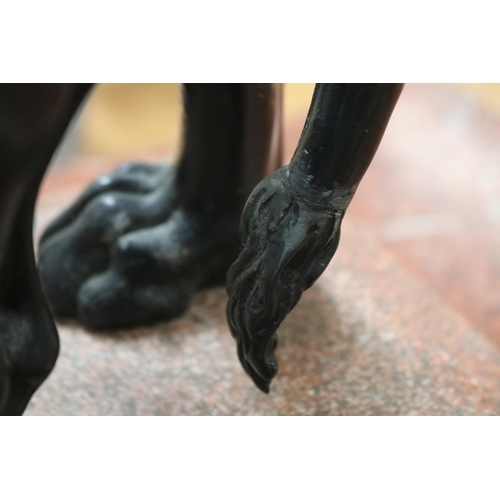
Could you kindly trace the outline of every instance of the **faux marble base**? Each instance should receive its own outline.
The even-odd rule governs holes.
[[[74,325],[61,325],[62,351],[54,372],[33,399],[27,410],[26,415],[388,415],[400,414],[437,415],[470,414],[500,414],[500,356],[466,321],[442,303],[438,296],[407,273],[389,253],[376,243],[362,227],[347,222],[337,257],[314,287],[303,295],[303,299],[281,326],[278,353],[280,372],[267,396],[256,390],[237,362],[234,342],[225,323],[225,293],[223,289],[208,290],[198,294],[188,314],[179,320],[153,327],[107,334],[86,332]]]

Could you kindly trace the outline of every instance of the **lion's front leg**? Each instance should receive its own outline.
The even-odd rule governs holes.
[[[223,284],[229,267],[238,254],[238,224],[242,209],[253,187],[270,171],[276,170],[281,164],[279,157],[280,131],[274,124],[280,120],[281,88],[268,84],[184,84],[184,141],[176,166],[171,168],[133,163],[129,163],[94,182],[73,205],[49,226],[40,242],[39,265],[44,290],[53,311],[59,317],[75,317],[88,327],[99,329],[130,327],[170,319],[180,315],[186,310],[194,293],[202,287]]]

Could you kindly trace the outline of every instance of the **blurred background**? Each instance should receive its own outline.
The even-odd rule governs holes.
[[[181,87],[177,84],[100,84],[95,88],[67,137],[54,163],[58,164],[78,154],[119,156],[128,154],[136,155],[144,152],[148,154],[173,150],[179,142],[182,116]],[[285,121],[303,120],[309,106],[314,88],[314,84],[285,84],[284,101]]]
[[[143,152],[163,152],[173,150],[178,143],[181,129],[182,106],[180,84],[100,84],[95,89],[67,137],[64,145],[54,163],[59,163],[78,154],[118,156]],[[285,84],[284,99],[285,122],[303,121],[309,106],[314,88],[314,84]],[[500,84],[450,84],[449,87],[463,93],[465,99],[474,99],[494,115],[500,116]]]

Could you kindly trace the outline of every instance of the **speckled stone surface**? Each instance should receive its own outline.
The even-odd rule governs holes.
[[[175,321],[148,328],[104,334],[87,332],[74,325],[61,325],[62,353],[53,374],[34,397],[27,410],[26,415],[409,415],[500,414],[500,356],[466,321],[443,304],[437,295],[404,271],[389,253],[380,247],[361,226],[347,223],[345,227],[342,244],[335,261],[284,322],[280,331],[279,359],[280,371],[268,397],[259,392],[242,371],[236,357],[235,346],[225,322],[225,291],[220,288],[199,293],[187,315]]]

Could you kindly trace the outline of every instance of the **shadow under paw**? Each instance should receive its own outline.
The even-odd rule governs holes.
[[[223,284],[228,267],[237,256],[238,244],[237,231],[239,212],[226,206],[217,207],[189,206],[183,205],[182,192],[173,169],[141,164],[126,164],[111,174],[97,179],[80,197],[77,201],[50,225],[41,238],[39,253],[39,269],[45,293],[55,316],[76,318],[87,326],[98,329],[130,327],[173,318],[183,313],[188,306],[193,293],[203,286]]]

